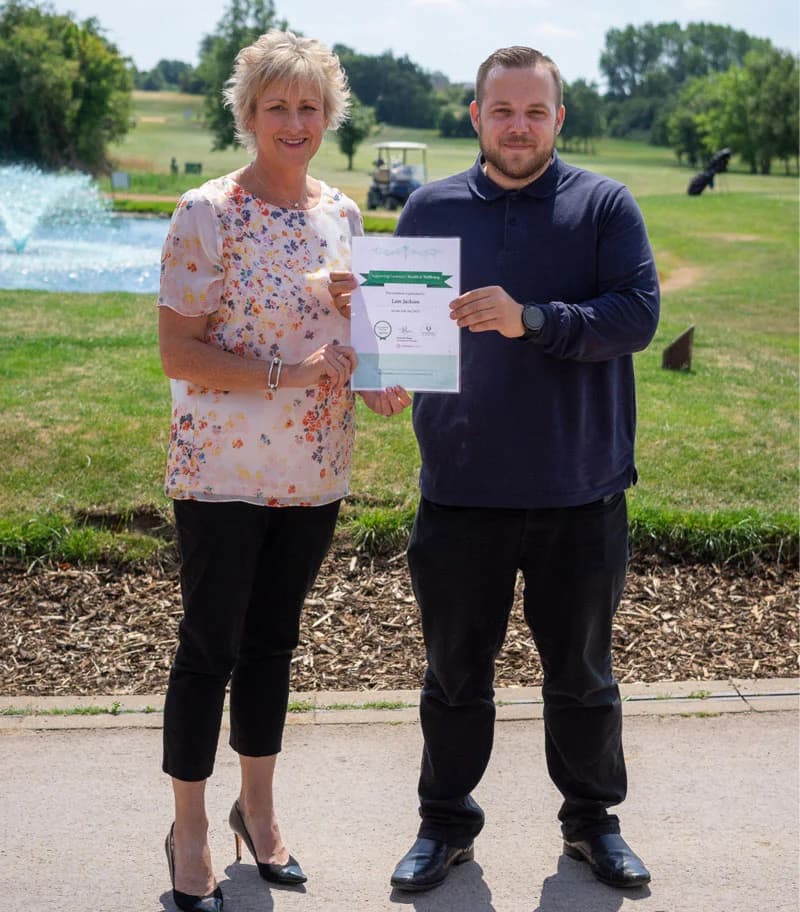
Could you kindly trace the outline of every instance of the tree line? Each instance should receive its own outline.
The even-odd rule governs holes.
[[[103,37],[100,23],[94,18],[78,24],[69,15],[59,15],[29,3],[13,0],[0,6],[0,160],[34,163],[48,169],[71,168],[98,173],[107,167],[106,150],[108,145],[124,136],[128,129],[132,107],[131,99],[132,77],[129,66],[114,46]]]
[[[729,145],[753,171],[769,172],[775,160],[788,164],[798,155],[798,57],[746,32],[708,23],[650,23],[607,31],[599,65],[607,89],[602,93],[596,84],[580,78],[563,86],[568,115],[559,141],[566,150],[591,151],[596,140],[605,135],[641,139],[671,147],[679,159],[692,166],[702,163],[718,148]],[[31,0],[10,0],[0,4],[0,158],[36,161],[47,166],[83,167],[96,172],[108,167],[105,149],[129,128],[131,87],[147,90],[170,89],[204,95],[204,116],[216,149],[235,144],[232,116],[220,101],[238,50],[272,27],[289,28],[290,24],[278,16],[273,0],[231,0],[216,27],[201,43],[197,67],[178,60],[161,60],[150,71],[140,72],[103,37],[101,24],[93,18],[79,23]],[[361,54],[343,43],[333,47],[346,71],[355,98],[351,120],[339,132],[339,144],[350,163],[359,143],[380,123],[406,127],[437,129],[442,137],[474,137],[468,109],[474,90],[472,85],[453,84],[441,73],[428,73],[406,56]]]
[[[672,147],[679,159],[697,166],[722,147],[731,147],[755,172],[770,173],[773,160],[783,161],[787,165],[798,157],[798,57],[774,47],[771,42],[725,26],[703,23],[689,24],[684,28],[674,22],[609,30],[599,64],[609,86],[603,100],[603,111],[608,131],[611,136],[647,138],[651,143]]]

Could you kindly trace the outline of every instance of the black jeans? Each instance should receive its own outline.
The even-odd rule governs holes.
[[[524,613],[542,660],[546,756],[549,774],[564,798],[559,814],[565,839],[618,830],[618,820],[606,810],[624,799],[627,785],[621,738],[621,702],[611,667],[611,626],[624,586],[628,554],[628,522],[624,493],[579,507],[529,510],[445,507],[421,499],[410,540],[408,558],[414,591],[421,610],[428,665],[424,680],[420,708],[424,744],[419,785],[421,823],[419,835],[465,848],[483,826],[483,813],[470,794],[482,777],[491,754],[495,716],[493,697],[494,663],[505,637],[518,568],[524,577]]]
[[[317,507],[272,508],[239,502],[174,501],[181,560],[181,585],[184,613],[179,629],[179,643],[170,675],[164,710],[163,771],[186,782],[208,779],[213,769],[226,689],[230,679],[230,746],[244,756],[268,756],[279,752],[288,700],[291,655],[298,642],[301,609],[331,542],[340,502]]]

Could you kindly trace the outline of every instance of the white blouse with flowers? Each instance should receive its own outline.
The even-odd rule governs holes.
[[[172,379],[172,417],[165,487],[167,495],[175,499],[236,500],[271,506],[316,506],[334,501],[347,494],[354,432],[354,402],[350,389],[332,392],[327,384],[306,389],[284,388],[267,391],[267,369],[273,356],[295,364],[326,343],[349,344],[349,321],[338,313],[326,288],[329,271],[350,269],[351,236],[364,233],[357,205],[339,191],[322,183],[320,203],[308,210],[292,210],[272,206],[246,192],[229,177],[221,177],[185,194],[178,203],[163,249],[158,303],[186,316],[208,315],[206,342],[241,356],[264,360],[264,391],[230,392]]]

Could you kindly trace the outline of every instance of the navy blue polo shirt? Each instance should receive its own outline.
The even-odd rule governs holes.
[[[640,210],[624,184],[566,164],[556,154],[550,167],[540,178],[520,190],[504,190],[482,174],[480,157],[472,169],[415,190],[402,212],[396,235],[461,238],[461,292],[497,284],[520,303],[537,303],[546,313],[542,335],[530,341],[509,340],[498,333],[461,331],[461,392],[457,394],[415,393],[412,418],[421,453],[421,495],[436,503],[461,506],[531,508],[580,505],[623,490],[636,481],[634,454],[636,411],[632,353],[646,347],[658,326],[659,294],[655,263]]]

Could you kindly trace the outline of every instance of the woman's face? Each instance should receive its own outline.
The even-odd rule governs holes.
[[[306,167],[319,148],[328,125],[324,110],[324,102],[320,90],[311,82],[288,83],[274,82],[267,85],[258,98],[250,126],[253,132],[257,150],[257,157],[263,164],[281,167]]]

